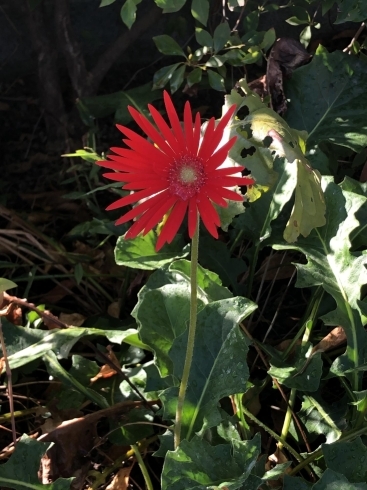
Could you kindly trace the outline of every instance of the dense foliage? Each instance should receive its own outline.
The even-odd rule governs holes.
[[[76,103],[89,146],[65,155],[73,165],[62,185],[70,190],[64,197],[92,214],[64,234],[68,237],[59,241],[28,224],[25,232],[34,236],[17,254],[17,268],[4,259],[5,278],[0,280],[3,366],[9,402],[0,419],[16,440],[20,432],[28,433],[3,450],[0,468],[0,486],[15,489],[123,488],[144,486],[167,490],[219,488],[255,490],[269,488],[289,490],[367,489],[367,336],[366,331],[367,223],[367,64],[364,41],[367,4],[356,0],[268,2],[233,0],[155,0],[162,13],[193,29],[186,43],[172,30],[152,38],[162,56],[152,80],[125,91],[80,97]],[[201,226],[197,275],[197,317],[192,359],[182,413],[181,442],[175,447],[173,434],[179,389],[184,370],[190,318],[192,274],[189,236],[185,219],[172,241],[157,251],[156,244],[169,216],[143,236],[125,235],[131,223],[113,224],[125,211],[104,212],[105,205],[131,194],[118,182],[105,182],[95,161],[104,160],[108,147],[101,148],[99,131],[104,117],[114,115],[115,121],[138,131],[131,114],[144,130],[139,114],[150,117],[147,106],[150,102],[166,116],[162,88],[170,90],[182,120],[184,99],[205,119],[214,116],[218,119],[234,106],[236,112],[225,132],[226,140],[237,137],[224,163],[230,167],[241,165],[256,183],[236,191],[246,192],[244,202],[230,201],[228,207],[217,206],[221,226],[217,240]],[[32,294],[33,278],[54,280],[59,275],[76,298],[71,307],[47,301],[36,305],[22,298]],[[300,41],[277,37],[274,27],[259,31],[263,14],[285,12],[288,28],[294,27]],[[343,47],[332,40],[321,42],[317,35],[325,20],[349,30]],[[141,0],[121,1],[121,19],[129,30],[139,21]],[[21,285],[28,273],[27,287],[14,297],[6,293]],[[14,400],[23,394],[28,404],[14,408]],[[113,246],[115,264],[107,266],[99,252],[110,260]],[[107,8],[119,0],[102,0],[100,7]],[[69,251],[71,242],[78,242],[78,251]],[[40,383],[50,384],[46,391],[38,391]]]

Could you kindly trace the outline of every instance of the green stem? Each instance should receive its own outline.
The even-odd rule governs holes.
[[[193,355],[196,329],[197,313],[197,276],[199,235],[199,215],[197,218],[197,227],[194,235],[192,239],[191,250],[191,266],[190,283],[191,287],[190,306],[190,311],[189,328],[186,353],[183,371],[179,391],[177,403],[176,416],[174,431],[174,447],[177,448],[180,444],[182,420],[182,416],[185,398]]]
[[[281,437],[273,431],[267,426],[258,419],[244,406],[243,405],[243,410],[247,417],[249,418],[262,428],[267,432],[277,441],[281,443],[288,450],[290,454],[292,454],[297,461],[302,462],[303,462],[303,457],[290,445]]]
[[[317,319],[317,314],[319,307],[323,294],[323,292],[319,286],[313,298],[313,303],[311,311],[308,319],[305,323],[305,327],[303,336],[302,341],[302,345],[304,345],[308,342],[314,325]],[[292,388],[290,394],[288,406],[281,433],[281,438],[285,440],[288,434],[291,421],[292,420],[293,410],[296,398],[297,390],[294,388]],[[278,444],[278,448],[282,449],[284,443],[280,442]]]
[[[247,284],[247,298],[251,297],[252,288],[254,279],[255,271],[257,263],[259,251],[260,251],[260,246],[261,242],[259,241],[256,245],[254,250],[254,254],[252,258],[251,257],[249,273]]]
[[[131,447],[134,452],[137,461],[143,476],[147,489],[148,490],[154,490],[152,482],[146,466],[137,445],[131,445]]]

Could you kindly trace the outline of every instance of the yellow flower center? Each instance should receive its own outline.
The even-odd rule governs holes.
[[[186,184],[190,184],[194,183],[197,179],[197,174],[196,170],[192,167],[188,166],[183,166],[180,170],[179,175],[180,173],[180,179],[182,183]]]
[[[184,200],[189,199],[198,194],[205,183],[207,179],[203,162],[198,157],[186,154],[178,156],[177,160],[173,161],[168,174],[168,178],[169,188],[172,194],[177,196]]]

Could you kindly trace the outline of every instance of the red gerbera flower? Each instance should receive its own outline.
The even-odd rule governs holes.
[[[111,180],[125,182],[123,189],[135,191],[108,206],[107,210],[112,210],[144,200],[116,221],[116,225],[138,218],[126,234],[124,238],[134,238],[142,232],[146,234],[161,221],[165,214],[170,212],[157,241],[156,250],[160,249],[166,242],[170,243],[176,234],[187,212],[188,216],[188,230],[190,238],[195,234],[199,214],[205,226],[211,235],[218,239],[217,227],[221,223],[213,203],[223,207],[228,207],[226,199],[238,201],[244,199],[229,187],[253,184],[253,179],[238,176],[238,172],[245,168],[240,166],[219,168],[226,158],[237,137],[232,138],[219,148],[225,128],[235,111],[236,106],[232,106],[216,126],[214,117],[209,121],[204,135],[201,140],[201,120],[198,112],[193,124],[190,103],[186,102],[184,110],[184,121],[183,129],[169,94],[164,91],[164,100],[171,128],[153,106],[148,106],[156,127],[151,123],[133,107],[128,108],[133,119],[153,142],[149,142],[143,137],[126,127],[117,125],[118,129],[128,138],[123,140],[128,148],[110,148],[116,155],[108,155],[109,161],[101,161],[97,163],[116,172],[103,174]]]

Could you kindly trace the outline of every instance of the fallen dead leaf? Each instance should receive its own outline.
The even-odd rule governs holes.
[[[106,488],[106,490],[125,490],[128,488],[129,484],[129,477],[132,467],[133,466],[128,466],[130,467],[124,467],[119,470],[116,474],[111,482]]]
[[[83,324],[86,319],[86,317],[78,313],[67,314],[65,313],[60,313],[59,317],[60,321],[69,326],[74,326],[79,327]]]
[[[117,301],[110,304],[107,309],[107,313],[111,316],[115,318],[119,318],[120,316],[120,303],[121,302]]]
[[[117,371],[109,366],[110,365],[106,364],[101,367],[99,373],[98,371],[97,375],[92,378],[91,379],[91,383],[93,383],[99,379],[103,378],[101,379],[109,378],[117,374]],[[116,366],[121,367],[119,362],[117,358],[113,352],[111,348],[109,350],[108,356],[109,358]]]
[[[268,471],[275,467],[278,464],[280,464],[288,462],[288,460],[282,450],[281,450],[277,447],[276,451],[272,454],[270,455],[266,464],[265,465],[265,470]],[[283,476],[281,476],[275,480],[269,480],[267,483],[270,488],[278,488],[283,486],[282,482],[283,480]],[[288,473],[292,470],[289,467],[284,473]]]
[[[316,352],[324,352],[337,347],[346,342],[347,338],[344,329],[340,326],[335,328],[318,343],[314,346],[312,350],[312,355]]]

